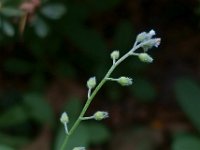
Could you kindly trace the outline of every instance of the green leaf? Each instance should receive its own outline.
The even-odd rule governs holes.
[[[111,136],[109,131],[106,127],[106,126],[100,123],[91,123],[89,124],[88,122],[87,126],[89,133],[90,137],[89,135],[90,139],[90,143],[95,144],[101,144],[103,142],[107,141],[110,137]]]
[[[6,35],[11,37],[14,36],[15,32],[13,25],[8,22],[4,20],[2,22],[2,29],[3,31]]]
[[[14,106],[16,107],[12,107],[4,113],[0,115],[0,127],[7,127],[12,126],[23,123],[26,121],[27,121],[28,117],[29,117],[26,112],[22,106]]]
[[[66,147],[66,150],[71,150],[75,147],[81,146],[86,147],[89,145],[90,135],[88,133],[88,129],[87,124],[86,126],[83,122],[82,125],[81,123],[75,132],[74,132],[72,136],[70,136],[70,138]],[[57,135],[55,142],[55,146],[54,150],[60,150],[60,148],[66,136],[65,132],[63,127],[61,127]]]
[[[0,133],[0,143],[5,143],[3,144],[8,145],[14,147],[19,147],[23,146],[29,142],[29,140],[25,137],[17,136],[13,136],[6,134]]]
[[[9,17],[19,17],[23,15],[23,13],[20,9],[8,7],[4,7],[1,9],[1,13],[6,16]]]
[[[34,65],[29,62],[21,59],[15,58],[9,58],[11,59],[7,59],[4,63],[5,70],[12,73],[16,73],[21,74],[30,73],[33,69],[34,67],[32,66]]]
[[[32,23],[32,25],[34,28],[37,35],[42,38],[46,37],[49,31],[49,27],[48,26],[44,21],[42,18],[36,17]]]
[[[0,150],[14,150],[16,149],[9,147],[11,146],[3,145],[0,144]]]
[[[51,19],[59,19],[64,15],[66,11],[66,7],[62,4],[49,4],[47,5],[46,5],[41,9],[41,13],[45,16]]]
[[[66,105],[66,107],[64,109],[65,113],[66,111],[70,119],[70,124],[74,122],[77,118],[78,117],[82,107],[82,103],[81,102],[78,98],[74,97],[70,98]]]
[[[29,93],[25,95],[24,96],[24,102],[25,104],[29,110],[30,115],[36,120],[40,123],[44,124],[48,124],[52,126],[54,125],[55,121],[55,119],[52,108],[51,107],[47,101],[46,101],[42,95],[35,93]]]
[[[175,84],[174,88],[178,103],[179,103],[183,110],[189,118],[199,131],[200,133],[200,116],[199,118],[200,110],[200,86],[194,81],[191,79],[183,78],[176,81]]]
[[[200,150],[200,139],[197,137],[190,135],[183,135],[185,136],[181,136],[177,138],[173,141],[172,148],[172,150]]]
[[[145,79],[141,79],[137,78],[134,82],[134,84],[131,88],[131,89],[136,97],[141,101],[144,102],[151,102],[155,99],[156,95],[156,91],[154,86],[147,80]]]

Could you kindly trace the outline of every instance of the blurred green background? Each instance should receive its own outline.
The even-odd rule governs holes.
[[[138,33],[153,29],[157,32],[157,36],[162,38],[161,46],[150,51],[151,56],[156,60],[151,64],[144,64],[136,58],[130,58],[118,67],[113,74],[114,78],[123,75],[132,77],[134,84],[125,88],[115,83],[106,84],[95,99],[87,113],[88,116],[99,110],[108,111],[111,117],[101,122],[91,121],[83,122],[70,140],[67,150],[71,150],[75,146],[86,146],[88,150],[200,150],[200,39],[200,1],[196,0],[99,0],[69,0],[65,1],[59,0],[0,0],[0,150],[58,150],[64,137],[64,129],[58,118],[64,110],[69,114],[71,126],[79,113],[86,99],[87,93],[86,82],[89,77],[96,76],[99,82],[111,65],[110,53],[114,50],[118,49],[122,55],[131,48]],[[25,11],[29,16],[23,15]]]

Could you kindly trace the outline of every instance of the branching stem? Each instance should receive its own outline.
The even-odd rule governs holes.
[[[61,150],[65,150],[65,148],[68,142],[69,138],[74,132],[77,128],[84,117],[85,114],[92,101],[98,92],[105,83],[110,76],[111,74],[118,65],[128,57],[132,55],[136,55],[136,56],[139,54],[135,53],[136,50],[149,42],[149,40],[146,41],[141,43],[137,45],[137,40],[135,43],[132,49],[124,55],[114,63],[113,64],[104,77],[101,81],[96,87],[89,97],[88,98],[78,118],[75,122],[71,129],[69,131],[68,136],[67,134],[64,140],[60,149]]]

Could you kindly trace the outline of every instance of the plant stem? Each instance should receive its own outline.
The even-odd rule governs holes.
[[[113,64],[104,77],[94,90],[91,95],[87,100],[78,118],[70,130],[68,134],[65,138],[60,150],[64,150],[67,143],[69,139],[69,138],[73,133],[79,125],[82,120],[80,119],[84,117],[84,113],[85,114],[93,99],[98,92],[107,80],[107,78],[109,78],[111,74],[117,66],[129,56],[132,55],[136,55],[138,54],[133,52],[143,45],[147,43],[148,41],[141,43],[137,45],[136,44],[138,43],[135,43],[132,49],[124,55],[118,60],[114,63]]]

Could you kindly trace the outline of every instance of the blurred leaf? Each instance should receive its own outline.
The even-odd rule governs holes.
[[[91,123],[89,124],[88,122],[87,126],[90,136],[89,134],[90,140],[90,142],[93,144],[99,144],[106,141],[110,138],[110,133],[108,129],[107,130],[106,126],[100,123]]]
[[[1,133],[0,134],[0,143],[5,143],[3,144],[15,147],[19,147],[23,146],[29,142],[29,140],[27,138],[18,136],[13,136]]]
[[[134,83],[132,87],[131,88],[131,89],[136,97],[143,102],[150,102],[154,100],[156,96],[156,92],[155,88],[149,81],[145,79],[141,79],[137,78],[134,82],[133,80]]]
[[[49,5],[44,5],[46,6],[42,7],[41,12],[43,15],[51,19],[59,19],[64,15],[66,11],[66,7],[62,4],[47,4]]]
[[[81,146],[87,147],[89,144],[90,137],[89,137],[90,135],[88,133],[88,127],[83,123],[81,123],[79,127],[77,129],[72,136],[71,135],[67,145],[66,150],[72,150],[74,147]],[[64,139],[65,139],[66,133],[65,135],[64,129],[65,128],[61,127],[56,138],[55,143],[55,149],[53,150],[60,150],[60,148]]]
[[[176,138],[173,142],[172,146],[172,150],[200,150],[200,139],[197,137],[190,135],[183,135],[185,136],[180,136]]]
[[[121,21],[119,25],[116,28],[116,33],[114,37],[114,44],[117,49],[121,50],[125,49],[127,51],[128,48],[133,46],[134,39],[133,37],[134,33],[133,26],[129,21],[125,20],[123,21]]]
[[[37,35],[42,38],[46,37],[49,31],[49,27],[48,26],[44,21],[42,18],[36,17],[32,23],[33,26]]]
[[[9,147],[11,146],[1,145],[0,143],[0,150],[14,150],[16,149]]]
[[[0,22],[0,25],[2,22],[2,29],[3,31],[6,35],[11,37],[14,36],[15,32],[13,25],[6,21],[7,20],[2,20],[4,21]]]
[[[175,91],[177,99],[180,105],[189,118],[199,131],[200,131],[200,119],[199,115],[200,111],[200,86],[194,81],[191,79],[184,78],[177,80],[175,83]]]
[[[33,69],[33,64],[32,64],[29,62],[21,59],[15,58],[11,58],[7,59],[4,63],[4,66],[6,70],[7,71],[12,73],[16,73],[21,74],[30,73]]]
[[[78,98],[74,97],[72,97],[67,103],[66,107],[64,108],[64,112],[65,110],[68,114],[70,119],[70,124],[74,122],[77,118],[78,117],[80,112],[82,108],[82,104],[80,100]]]
[[[27,122],[28,116],[26,112],[23,107],[19,106],[14,106],[16,107],[12,107],[4,113],[0,115],[0,127],[7,127],[17,125],[25,122],[26,120]]]
[[[9,17],[19,17],[23,15],[23,13],[20,9],[8,7],[5,7],[1,8],[1,13],[6,16]]]
[[[29,93],[25,95],[24,96],[24,102],[25,104],[28,108],[30,115],[39,122],[44,124],[48,124],[52,126],[54,125],[55,119],[52,108],[51,107],[47,101],[46,101],[42,95],[35,93]]]

